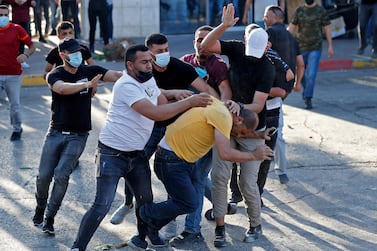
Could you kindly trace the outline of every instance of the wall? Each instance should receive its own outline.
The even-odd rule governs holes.
[[[160,23],[159,0],[113,0],[113,7],[114,39],[129,37],[142,37],[154,32],[159,32]],[[80,12],[81,22],[81,35],[83,39],[88,39],[89,35],[88,7],[88,0],[82,0]],[[96,38],[99,38],[99,21],[97,21]]]

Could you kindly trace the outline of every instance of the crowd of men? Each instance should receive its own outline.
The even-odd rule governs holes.
[[[129,247],[142,251],[150,247],[179,246],[196,241],[203,241],[200,228],[204,195],[210,200],[213,206],[210,219],[216,222],[214,233],[214,247],[226,247],[225,215],[234,213],[234,204],[244,199],[249,224],[242,240],[248,243],[256,241],[262,234],[261,209],[264,203],[261,198],[276,144],[275,163],[281,184],[289,182],[285,168],[286,164],[282,128],[282,102],[292,90],[300,91],[305,67],[314,63],[313,68],[317,70],[319,60],[312,60],[320,55],[319,43],[315,43],[315,48],[300,46],[319,39],[314,32],[306,40],[299,36],[297,42],[291,33],[301,26],[307,28],[306,18],[309,14],[320,17],[316,31],[324,28],[329,42],[328,55],[333,55],[331,39],[328,35],[329,19],[314,2],[308,0],[303,8],[295,14],[288,30],[284,27],[284,13],[279,6],[267,6],[264,15],[265,30],[256,24],[246,26],[244,41],[220,40],[223,33],[238,22],[233,4],[225,6],[222,13],[222,21],[217,27],[203,26],[195,30],[194,53],[178,59],[170,55],[167,37],[160,33],[153,33],[146,37],[145,44],[130,45],[125,54],[125,68],[122,72],[106,69],[91,62],[90,50],[74,39],[75,28],[68,22],[60,23],[56,30],[61,40],[58,47],[52,50],[47,57],[46,80],[51,91],[51,119],[43,144],[35,190],[36,205],[33,223],[48,235],[55,235],[54,222],[69,185],[69,178],[85,148],[86,141],[91,128],[91,101],[102,81],[115,82],[112,92],[104,127],[100,131],[95,162],[96,168],[96,193],[95,200],[82,219],[72,250],[85,250],[93,235],[111,207],[120,177],[125,180],[125,202],[117,211],[119,224],[129,211],[134,209],[137,221],[137,233],[128,242]],[[13,65],[16,79],[1,78],[11,103],[16,105],[11,110],[11,121],[14,129],[10,140],[20,140],[22,131],[19,109],[19,93],[10,88],[11,81],[20,83],[21,64],[36,50],[26,32],[8,21],[9,10],[7,6],[0,6],[0,35],[8,33],[6,46],[10,47],[9,55],[14,57]],[[153,154],[154,158],[153,170],[166,189],[167,201],[154,202],[149,161]],[[315,80],[313,69],[302,83],[306,109],[312,109],[311,99],[313,95]],[[238,189],[240,199],[228,201],[228,184],[231,179]],[[177,234],[175,217],[187,214],[183,233]],[[18,55],[18,46],[23,41],[29,48],[28,52]],[[216,54],[228,56],[228,64]]]

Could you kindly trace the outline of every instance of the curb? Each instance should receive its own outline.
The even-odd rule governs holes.
[[[360,69],[377,68],[377,59],[365,58],[359,58],[355,59],[327,59],[321,60],[319,66],[318,70],[320,71],[339,70],[356,69]]]
[[[47,85],[46,84],[46,82],[42,75],[24,75],[22,78],[22,87],[39,86]]]

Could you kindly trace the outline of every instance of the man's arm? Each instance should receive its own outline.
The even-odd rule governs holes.
[[[208,93],[213,96],[217,98],[219,98],[219,96],[217,92],[201,78],[199,77],[197,77],[191,84],[192,88],[193,87],[200,92],[204,92]]]
[[[230,27],[235,25],[239,19],[238,17],[234,17],[235,12],[234,7],[232,3],[223,8],[222,23],[216,27],[214,27],[216,28],[207,34],[207,35],[201,43],[201,48],[210,52],[221,54],[221,47],[219,39],[224,32]]]
[[[294,85],[293,90],[297,92],[300,91],[301,91],[301,81],[303,77],[305,70],[305,66],[303,58],[304,57],[300,54],[301,55],[297,55],[296,60],[296,76]]]
[[[103,77],[103,81],[108,82],[116,82],[121,76],[122,78],[123,73],[121,71],[109,70],[108,70]]]
[[[183,112],[192,107],[205,107],[211,103],[211,96],[205,93],[199,93],[201,94],[194,95],[182,100],[176,102],[159,105],[156,106],[146,99],[142,99],[134,103],[131,107],[137,112],[141,114],[146,117],[155,121],[162,121],[170,118],[178,114]],[[159,102],[161,100],[159,97]]]
[[[232,97],[232,92],[230,87],[229,80],[227,79],[221,82],[218,87],[220,92],[220,97],[221,101],[226,101],[231,99]]]
[[[248,13],[250,9],[250,5],[251,5],[253,1],[251,0],[246,0],[244,7],[244,12],[243,14],[242,23],[246,25],[248,24]]]
[[[287,30],[293,35],[295,35],[297,31],[297,25],[295,25],[291,23],[288,25],[288,26]]]
[[[273,155],[273,151],[269,147],[265,145],[257,147],[255,151],[249,152],[242,152],[231,147],[229,139],[225,137],[222,133],[215,129],[215,145],[217,149],[220,159],[235,162],[243,162],[255,160],[263,160],[267,159],[270,160]]]
[[[257,113],[261,112],[262,111],[265,104],[267,98],[269,94],[267,93],[256,91],[254,95],[253,102],[250,104],[244,104],[244,108],[247,109],[251,110]]]
[[[81,83],[75,83],[65,82],[61,80],[56,81],[53,85],[49,84],[49,87],[55,92],[61,95],[68,95],[73,94],[85,89],[90,88],[96,89],[100,84],[98,82],[101,78],[102,76],[103,75],[99,74],[96,76],[90,81],[85,82]]]
[[[332,41],[330,25],[327,25],[323,27],[325,34],[328,45],[328,52],[327,54],[329,58],[333,56],[334,52],[333,50]]]

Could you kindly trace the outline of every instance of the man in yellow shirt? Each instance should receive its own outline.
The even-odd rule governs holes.
[[[213,100],[212,104],[204,108],[192,108],[180,116],[175,122],[168,126],[164,137],[161,141],[155,155],[154,170],[157,176],[163,183],[169,195],[169,199],[163,202],[146,204],[140,208],[140,216],[143,221],[148,224],[148,229],[154,230],[158,230],[175,218],[179,215],[190,213],[194,211],[198,205],[198,201],[195,189],[193,185],[195,181],[192,172],[196,161],[203,156],[215,145],[221,159],[236,162],[243,162],[253,160],[259,160],[270,159],[273,154],[272,150],[265,145],[258,147],[253,151],[247,152],[243,152],[232,148],[230,140],[230,135],[237,137],[255,137],[254,131],[258,123],[258,117],[255,112],[245,109],[232,113],[228,110],[227,105],[231,111],[233,107],[239,107],[234,102],[228,101],[226,105],[214,97]]]

